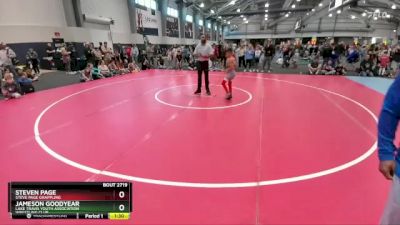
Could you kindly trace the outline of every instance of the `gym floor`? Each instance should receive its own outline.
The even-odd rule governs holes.
[[[224,76],[223,72],[210,72],[212,96],[193,96],[197,79],[196,71],[148,70],[140,73],[50,89],[27,95],[20,99],[0,102],[1,131],[0,180],[0,209],[7,209],[7,181],[101,181],[128,180],[133,182],[133,209],[132,220],[112,223],[123,224],[377,224],[385,203],[390,184],[378,173],[376,152],[376,124],[385,91],[392,80],[381,79],[376,86],[368,79],[326,76],[293,75],[250,73],[239,72],[234,81],[233,100],[225,101],[221,82]],[[28,220],[11,220],[6,210],[0,210],[0,224],[30,224]],[[35,224],[99,224],[99,221],[35,221]],[[110,220],[100,223],[111,224]]]

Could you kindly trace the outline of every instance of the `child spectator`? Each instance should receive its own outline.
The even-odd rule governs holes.
[[[309,74],[312,75],[316,75],[320,74],[321,66],[322,65],[320,65],[318,60],[313,60],[309,65],[308,63]]]
[[[31,93],[35,91],[35,89],[32,83],[33,82],[32,79],[28,78],[26,72],[24,72],[20,69],[19,68],[17,77],[16,79],[18,83],[19,84],[21,89],[21,93],[24,94]]]
[[[29,48],[29,49],[26,55],[27,65],[30,64],[32,65],[32,69],[34,70],[36,75],[38,75],[40,74],[39,65],[39,57],[37,52],[32,49],[34,48]]]
[[[1,89],[2,91],[2,93],[5,98],[5,100],[7,100],[11,98],[20,98],[21,96],[20,91],[20,87],[17,82],[14,81],[13,76],[11,73],[7,73],[4,75],[4,79],[5,81]]]
[[[346,69],[343,65],[343,64],[340,63],[335,67],[336,75],[346,75]]]
[[[386,70],[388,67],[390,63],[390,58],[387,51],[385,50],[380,58],[379,73],[378,71],[379,76],[385,76]]]
[[[182,53],[180,49],[178,49],[177,52],[176,57],[177,61],[176,65],[176,69],[181,70],[182,68],[183,62],[183,58]]]
[[[24,71],[26,74],[28,78],[32,79],[32,81],[37,81],[39,80],[38,76],[37,76],[33,74],[33,70],[28,68],[25,68],[25,71]]]
[[[99,71],[100,69],[100,74],[104,77],[110,77],[112,76],[112,72],[111,74],[110,70],[103,59],[102,61],[101,59],[100,64],[98,67]]]
[[[329,61],[325,64],[324,65],[321,71],[322,74],[327,75],[332,75],[336,74],[335,68],[332,65],[332,60],[327,60]]]
[[[166,68],[164,62],[164,60],[161,55],[160,55],[157,60],[157,65],[159,69],[165,69]]]
[[[109,64],[108,63],[108,67],[110,71],[113,76],[116,75],[120,75],[121,73],[115,63],[115,60],[111,60]]]
[[[255,52],[252,45],[248,45],[250,46],[246,49],[245,54],[245,68],[244,72],[246,72],[248,70],[250,72],[252,72],[252,63],[254,59]]]
[[[101,74],[101,70],[97,67],[95,65],[92,69],[92,76],[93,80],[101,79],[106,78]]]
[[[81,70],[81,74],[80,81],[83,82],[87,82],[93,80],[92,72],[93,68],[93,64],[89,63],[88,63],[86,68],[82,71]]]
[[[131,73],[136,72],[140,72],[140,69],[135,63],[131,62],[133,63],[129,63],[128,66],[128,71]]]
[[[373,62],[368,54],[367,54],[364,59],[360,64],[360,76],[374,76],[373,69]]]

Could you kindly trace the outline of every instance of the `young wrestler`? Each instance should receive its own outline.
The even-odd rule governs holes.
[[[236,60],[231,49],[228,49],[226,52],[226,56],[227,60],[226,64],[227,64],[226,72],[227,72],[226,76],[222,82],[222,85],[227,94],[226,95],[226,99],[230,100],[232,97],[232,81],[236,75],[235,68],[236,70]],[[227,81],[228,83],[228,88],[226,85]]]

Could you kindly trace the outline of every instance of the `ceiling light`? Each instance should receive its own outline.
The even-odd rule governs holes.
[[[265,17],[265,21],[269,20],[268,19],[268,17]]]
[[[265,12],[268,13],[268,9],[266,9]]]
[[[363,17],[367,16],[367,13],[365,12],[363,13],[362,14]]]
[[[311,14],[308,12],[305,14],[308,16]]]
[[[394,30],[392,31],[396,33],[397,31],[398,30]]]
[[[212,15],[213,13],[214,15],[215,11],[211,9],[210,11]]]
[[[315,9],[313,7],[312,12],[315,12]]]
[[[201,9],[202,8],[204,7],[204,3],[202,2],[200,5]]]
[[[395,10],[397,7],[394,3],[391,8]]]
[[[244,23],[247,24],[249,21],[246,20]]]
[[[265,14],[265,17],[268,17],[268,14]]]
[[[228,26],[231,22],[229,21],[227,22]]]
[[[322,1],[320,4],[319,2],[319,7],[322,7],[323,5]]]
[[[286,14],[285,17],[289,17],[289,14]]]
[[[376,20],[379,18],[375,17],[372,19]]]
[[[241,11],[239,7],[236,11],[239,12]]]
[[[391,16],[392,15],[388,14],[387,13],[386,18],[391,18]]]
[[[219,16],[218,15],[218,19],[221,19],[223,17]]]
[[[228,4],[233,5],[235,4],[235,0],[233,0]]]
[[[295,4],[294,4],[290,7],[294,9],[296,6]]]
[[[331,12],[328,16],[331,17],[333,16]]]
[[[355,19],[356,17],[357,16],[351,15],[351,19]]]
[[[297,0],[295,1],[300,2],[302,0]]]
[[[380,11],[381,10],[377,9],[376,8],[375,13],[379,13]]]
[[[245,21],[248,19],[245,17],[242,19]]]
[[[269,3],[266,3],[265,6],[267,9],[269,7]]]
[[[243,18],[245,16],[241,15],[239,16]]]
[[[341,10],[337,10],[337,14],[341,14]]]

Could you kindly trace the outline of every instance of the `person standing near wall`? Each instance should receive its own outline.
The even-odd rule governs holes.
[[[14,51],[10,48],[3,42],[1,42],[0,45],[0,78],[2,78],[2,74],[5,69],[8,68],[11,72],[11,73],[15,75],[16,73],[13,63],[13,58],[16,58],[16,55]]]
[[[137,64],[138,62],[139,50],[136,44],[133,44],[133,47],[131,53],[132,53],[132,57],[135,63]]]
[[[205,81],[206,91],[207,95],[211,95],[211,93],[209,87],[209,60],[210,58],[213,54],[213,50],[212,48],[207,42],[205,35],[201,35],[201,41],[196,47],[194,51],[194,56],[197,57],[197,61],[198,67],[197,65],[198,75],[198,84],[197,89],[194,94],[201,94],[202,80],[202,74],[204,70],[205,77]]]
[[[32,65],[32,69],[34,70],[36,75],[40,75],[39,63],[38,54],[33,48],[29,48],[29,49],[26,55],[27,65],[29,67],[28,65],[30,64]]]

